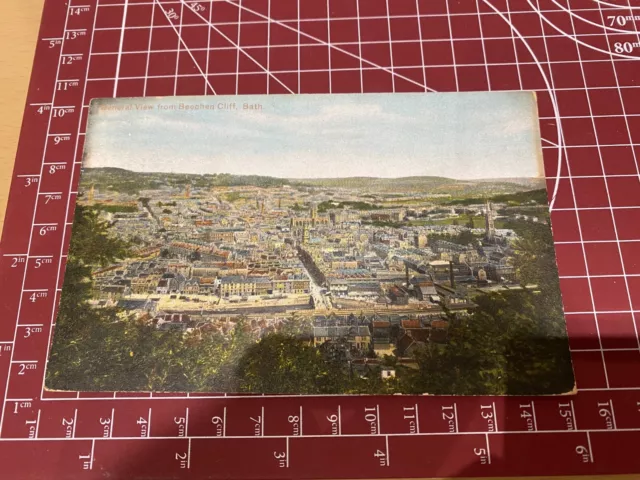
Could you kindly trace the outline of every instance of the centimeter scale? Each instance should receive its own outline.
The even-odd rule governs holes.
[[[317,0],[69,0],[46,0],[1,246],[0,391],[4,394],[0,422],[1,478],[282,478],[286,477],[323,478],[537,475],[640,472],[640,346],[637,315],[640,304],[639,148],[640,144],[640,0]],[[538,91],[548,189],[558,188],[552,219],[578,391],[576,396],[528,398],[450,397],[282,397],[179,394],[96,394],[43,391],[43,380],[64,268],[81,159],[88,104],[93,97],[215,94],[521,90]]]

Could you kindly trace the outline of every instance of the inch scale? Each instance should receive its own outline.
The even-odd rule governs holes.
[[[44,442],[54,453],[48,454],[32,448],[39,460],[50,467],[56,463],[61,445],[50,447],[51,443],[64,443],[68,471],[116,471],[122,459],[123,452],[139,449],[151,452],[163,452],[143,471],[150,475],[178,475],[184,470],[245,478],[257,472],[266,477],[296,476],[329,477],[344,475],[345,469],[355,469],[349,476],[434,476],[462,475],[487,476],[524,473],[543,474],[548,472],[548,465],[540,465],[539,457],[550,459],[559,474],[592,473],[601,465],[609,467],[619,454],[619,446],[611,445],[621,438],[631,442],[640,439],[640,394],[633,400],[624,392],[589,392],[576,397],[525,399],[430,397],[323,397],[321,402],[312,397],[246,397],[191,395],[120,396],[108,399],[96,397],[78,398],[74,396],[43,399],[8,398],[2,443],[20,448],[21,442]],[[242,452],[251,451],[255,462],[239,463]],[[637,463],[627,463],[618,471],[625,471],[637,467]],[[19,372],[25,364],[17,364]]]
[[[18,153],[6,222],[12,233],[3,237],[2,263],[3,313],[18,323],[0,322],[0,359],[0,389],[4,387],[0,432],[0,450],[4,459],[1,478],[17,478],[28,470],[32,475],[59,478],[147,477],[184,478],[196,475],[230,478],[269,477],[345,478],[528,475],[535,474],[627,473],[640,471],[640,459],[632,450],[640,441],[640,388],[594,388],[581,390],[577,396],[534,398],[444,397],[328,397],[155,394],[91,394],[43,391],[44,373],[70,229],[90,94],[88,84],[92,54],[99,7],[96,0],[65,4],[46,2],[24,123]],[[623,27],[638,23],[636,15],[615,15],[611,24]],[[638,47],[634,41],[613,42],[611,48],[631,54]],[[186,5],[202,15],[209,9],[208,1]],[[111,2],[126,9],[129,1]],[[175,21],[178,8],[166,17]],[[184,8],[180,2],[165,2]]]

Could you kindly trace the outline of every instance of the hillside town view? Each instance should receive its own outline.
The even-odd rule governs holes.
[[[94,270],[93,306],[119,306],[150,321],[159,329],[212,329],[224,334],[234,327],[234,316],[249,316],[252,326],[263,334],[276,331],[291,313],[310,318],[309,338],[315,346],[345,338],[357,358],[372,360],[387,353],[403,358],[420,343],[446,341],[447,320],[443,309],[463,314],[474,308],[473,296],[486,292],[521,288],[512,260],[515,231],[503,226],[510,221],[547,223],[546,202],[546,190],[504,195],[504,202],[469,198],[457,205],[450,194],[391,194],[364,187],[339,180],[296,185],[193,187],[187,177],[130,195],[91,185],[80,203],[100,211],[102,218],[112,224],[115,234],[135,244],[132,258]],[[107,185],[121,177],[137,185],[134,172],[109,170],[85,171],[85,180]],[[524,191],[523,184],[504,185],[497,188]]]
[[[83,168],[61,303],[46,381],[51,388],[93,390],[146,390],[281,393],[451,393],[455,394],[566,393],[574,386],[557,275],[544,178],[532,177],[458,179],[442,176],[349,176],[296,178],[255,174],[165,172],[89,165]],[[276,172],[285,162],[272,165]]]

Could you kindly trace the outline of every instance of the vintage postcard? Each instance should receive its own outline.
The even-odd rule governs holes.
[[[92,391],[190,391],[283,394],[561,394],[573,391],[574,381],[559,285],[542,162],[536,99],[532,92],[192,97],[93,100],[91,105],[79,191],[64,282],[45,382],[49,389]]]

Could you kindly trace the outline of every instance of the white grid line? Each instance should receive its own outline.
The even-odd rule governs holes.
[[[450,46],[452,55],[453,69],[455,81],[455,91],[459,92],[458,70],[456,64],[456,58],[454,42],[453,38],[454,38],[451,18],[449,6],[449,1],[445,2],[448,26]]]
[[[485,41],[482,22],[480,14],[480,4],[481,0],[476,0],[477,17],[480,35],[480,40],[482,48],[482,52],[484,64],[485,75],[487,83],[487,88],[490,92],[492,90],[487,58],[486,50]],[[451,36],[453,37],[453,33]]]
[[[55,288],[53,293],[54,299],[54,306],[59,297],[59,292],[61,292],[61,286],[59,281],[62,271],[63,258],[67,229],[63,227],[59,257]],[[47,350],[45,365],[40,392],[40,398],[43,399],[45,389],[46,371],[49,359],[49,350],[53,333],[55,328],[55,309],[53,307],[49,321],[50,326],[48,335]],[[95,28],[92,32],[88,50],[88,57],[85,75],[85,81],[81,101],[83,105],[86,103],[86,93],[87,89],[89,72],[92,59],[91,53],[95,36]],[[64,222],[68,219],[70,210],[73,206],[72,200],[72,196],[68,195],[65,211]],[[71,168],[71,173],[69,181],[69,190],[71,191],[73,187],[73,180],[75,176],[75,170],[77,162],[73,161]],[[78,158],[80,135],[77,135],[73,159]],[[101,0],[96,0],[93,23],[94,28],[95,27],[98,15],[98,7]],[[82,128],[82,123],[79,119],[78,123],[77,132]]]
[[[241,8],[238,8],[238,13],[237,36],[236,55],[236,75],[235,90],[235,94],[238,95],[239,93],[239,84],[240,60],[240,56],[241,48],[240,50],[241,34],[241,16],[242,12]],[[239,0],[240,4],[243,0]]]
[[[299,95],[302,91],[301,86],[301,32],[301,25],[300,4],[301,0],[296,0],[297,25],[297,78],[297,89]]]
[[[425,54],[424,49],[422,29],[422,25],[420,19],[420,7],[419,0],[416,0],[416,19],[418,31],[420,50],[421,68],[422,75],[424,86],[425,86],[424,91],[427,92],[427,82],[425,64]],[[390,43],[392,40],[390,37]],[[356,4],[358,3],[356,0]]]
[[[18,302],[16,317],[16,323],[13,336],[11,353],[8,368],[7,379],[3,399],[7,398],[9,390],[12,365],[14,361],[15,343],[16,342],[24,294],[28,269],[24,268],[23,277],[21,284],[21,293]],[[54,108],[49,109],[49,117],[47,123],[47,133],[40,162],[40,179],[44,172],[44,163],[50,142],[50,138],[49,134],[51,130]],[[34,229],[38,208],[37,200],[34,205],[27,247],[27,255],[31,256],[31,251]],[[59,81],[62,59],[61,54],[57,62],[54,85],[54,89],[52,95],[51,106],[55,105],[55,101],[58,91],[56,87]],[[6,411],[6,402],[2,403],[0,418],[0,435],[1,437]],[[69,20],[70,12],[68,8],[66,12],[63,31],[66,32]],[[64,52],[64,47],[67,35],[64,34],[61,41],[60,48],[60,52]],[[40,193],[42,182],[38,182],[36,188],[36,195]],[[44,381],[44,372],[43,374],[43,383]]]
[[[393,46],[391,41],[392,37],[391,26],[391,18],[389,6],[389,0],[386,0],[385,4],[387,16],[386,17],[387,24],[388,44],[390,60],[390,64],[392,85],[392,93],[396,93],[396,84],[395,80],[396,78],[394,74],[394,65]]]
[[[521,70],[521,66],[522,60],[519,59],[519,55],[517,47],[515,33],[513,29],[511,29],[511,37],[513,45],[514,57],[516,69],[517,69],[519,89],[522,90],[523,88],[523,83]],[[512,20],[510,7],[509,2],[505,2],[507,13],[507,17],[509,24],[513,25]],[[480,17],[480,21],[482,21],[482,17]],[[487,38],[485,36],[485,41]]]
[[[271,71],[270,65],[271,55],[271,22],[267,22],[267,39],[266,46],[267,50],[266,69],[267,71]],[[266,94],[270,94],[270,77],[267,75],[265,79],[266,85]],[[270,0],[267,4],[267,16],[270,17],[271,15],[271,4]],[[240,25],[238,27],[240,30]]]
[[[154,22],[155,24],[155,13],[156,7],[154,2],[151,8],[151,28],[149,28],[149,35],[148,46],[146,54],[146,63],[143,88],[143,96],[146,97],[147,93],[149,74],[149,70],[151,54],[153,37],[153,33],[155,29]],[[84,98],[83,101],[84,104]]]
[[[597,315],[597,310],[591,279],[587,279],[590,303],[592,311],[597,320],[595,321],[599,345],[605,378],[606,387],[610,385],[607,371],[605,355],[602,349],[602,340],[598,326]],[[578,229],[578,233],[581,245],[583,259],[586,271],[588,271],[588,264],[585,246],[583,242],[584,238],[582,230],[580,215],[576,215],[576,224]],[[569,179],[574,206],[578,204],[576,200],[573,178],[571,178],[571,167],[569,162],[564,162],[570,178]],[[548,43],[546,38],[543,39],[547,60],[550,59]],[[551,65],[549,65],[551,87],[555,89],[554,79]],[[545,28],[542,22],[542,18],[539,17],[540,27],[543,37],[545,36]],[[566,145],[561,131],[560,138],[563,146]],[[567,159],[566,151],[564,149],[565,157]],[[560,183],[556,181],[556,186]],[[557,172],[560,173],[560,167]]]
[[[205,95],[209,95],[209,76],[211,49],[211,45],[212,29],[208,28],[207,31],[207,44],[206,59],[205,74],[204,83]],[[213,6],[210,3],[208,10],[208,18],[210,24],[212,19]]]
[[[384,71],[423,88],[424,86],[412,79],[391,71],[389,68],[379,65],[374,62],[352,53],[347,50],[338,47],[334,45],[330,45],[321,39],[315,37],[300,30],[301,35],[316,42],[321,45],[329,46],[334,49],[349,56],[360,60],[365,63]],[[289,30],[296,32],[295,28],[280,21],[268,18],[263,14],[254,10],[241,5],[241,3],[235,3],[231,0],[222,0],[229,4],[233,5],[244,11],[246,11],[254,15],[279,25]]]
[[[625,259],[619,242],[616,242],[620,262],[623,275],[623,279],[625,286],[629,308],[633,308],[633,303],[630,286],[626,274]],[[619,241],[618,227],[610,194],[609,182],[606,178],[604,181],[605,190],[607,195],[615,239]],[[639,352],[640,350],[640,338],[637,330],[635,313],[631,312],[634,329]],[[594,132],[594,136],[597,146],[599,141],[599,133],[594,119],[592,117],[591,121]],[[604,172],[605,164],[599,146],[597,148],[601,167]],[[589,112],[593,115],[592,103],[588,93],[586,96]],[[585,86],[587,83],[587,78],[584,69],[581,64],[581,71]],[[582,54],[579,48],[576,47],[578,59],[582,59]],[[606,364],[604,364],[605,376],[607,379],[607,385],[609,385],[608,380],[608,374]],[[575,34],[575,26],[573,16],[570,17],[572,27]],[[599,327],[599,321],[596,316],[596,325],[598,329],[598,336],[600,336]],[[588,262],[585,255],[585,265],[589,273]],[[571,0],[567,0],[567,5],[570,6]],[[631,142],[630,132],[627,128],[627,130]],[[622,94],[619,92],[620,97],[622,101]],[[639,168],[636,161],[636,169]],[[603,364],[604,362],[604,354],[603,356]],[[600,345],[602,346],[601,340]]]
[[[356,16],[357,24],[357,29],[358,43],[357,41],[358,49],[359,72],[360,88],[360,93],[364,93],[364,67],[362,59],[363,58],[362,51],[362,47],[363,43],[361,39],[361,27],[360,10],[359,1],[356,1],[356,10],[357,18]],[[426,87],[426,81],[425,84]]]
[[[119,80],[118,76],[120,71],[122,55],[125,33],[126,24],[128,9],[128,0],[124,0],[123,16],[122,21],[120,36],[119,48],[117,58],[115,81],[114,82],[113,97],[115,98],[117,95]]]
[[[629,242],[633,242],[640,241],[640,239],[636,240],[627,240],[611,239],[613,240],[593,241],[586,241],[582,240],[579,242],[555,242],[559,244],[564,243],[579,243],[583,245],[587,243],[615,243],[619,244],[626,241]],[[598,209],[629,208],[638,208],[636,207],[601,207],[591,208],[579,207],[581,208],[565,209],[562,210],[579,210]],[[517,56],[518,54],[515,48],[515,36],[512,35],[512,39],[514,43],[514,52],[516,56],[516,60],[515,64],[518,68],[520,82],[522,82],[520,75],[520,68],[521,62],[517,62]],[[628,175],[614,175],[592,176],[587,178],[610,178],[618,176],[638,176],[635,174],[630,174]],[[600,348],[600,350],[587,350],[590,351],[615,351],[634,350],[638,349],[604,349]],[[154,28],[152,28],[150,34],[149,44],[149,48],[147,54],[150,55],[151,49],[151,35],[153,35]],[[614,63],[612,59],[607,59],[614,65],[614,72],[615,70],[615,65],[620,64],[617,62],[626,61],[621,59],[615,61]],[[618,90],[620,93],[621,88],[638,88],[631,86],[622,86],[618,85]],[[628,114],[623,113],[622,115],[617,115],[627,119],[628,117],[635,116],[632,114],[626,115]],[[563,116],[563,118],[592,118],[596,117],[595,115],[590,117],[586,116],[580,117],[567,117]],[[568,62],[551,62],[547,61],[546,63],[551,67],[551,65],[556,63],[560,64],[561,63],[565,64]],[[590,145],[586,147],[598,148],[599,149],[605,145]],[[590,278],[602,277],[604,276],[593,275],[583,277],[585,278],[589,277]],[[633,145],[632,141],[630,136],[630,144],[620,144],[624,146],[629,146]],[[637,312],[637,310],[623,310],[619,312]],[[573,176],[569,175],[569,176],[561,178],[567,178],[571,179],[574,178],[578,178],[578,176]],[[145,76],[145,93],[147,86],[147,81],[149,77]],[[538,38],[550,38],[555,37],[551,35],[549,35],[546,37],[544,35]],[[300,23],[300,11],[298,8],[298,26]],[[330,41],[326,47],[330,50],[331,48],[331,42]],[[422,68],[423,74],[425,73],[424,64],[424,56]],[[375,67],[365,67],[367,70],[372,69],[379,69]],[[207,73],[204,74],[205,80],[209,77],[207,68]],[[118,78],[119,76],[117,71],[115,79],[117,85]],[[589,88],[582,89],[571,89],[574,90],[584,90],[588,92]],[[297,45],[298,47],[298,54],[300,51],[300,40]],[[209,17],[211,18],[212,9],[210,7],[209,12]],[[570,148],[583,147],[581,146],[567,146]],[[594,309],[594,312],[585,312],[588,313],[593,313],[595,314],[604,312],[596,312]],[[180,2],[174,2],[183,6],[184,6],[184,3]],[[392,46],[392,42],[390,39],[389,44],[391,50]],[[331,79],[331,68],[329,68],[329,76]],[[626,274],[626,276],[638,276],[633,274]],[[454,69],[456,69],[456,79],[457,77],[457,68],[454,64]],[[362,80],[362,72],[364,68],[360,68],[361,76]],[[391,69],[393,73],[394,69],[395,70],[393,66],[393,60]],[[298,76],[300,79],[300,69],[298,69]],[[362,59],[359,59],[360,63],[361,67],[362,67]],[[581,313],[579,312],[570,312],[569,314]],[[300,39],[300,33],[298,30],[298,39]],[[209,31],[209,42],[211,37],[211,33]],[[176,68],[176,78],[177,80],[178,72]],[[300,81],[297,86],[300,90]],[[209,60],[209,55],[207,55],[207,63]],[[562,277],[565,278],[577,278],[575,277]],[[128,52],[120,52],[121,55]],[[267,70],[269,70],[269,63],[267,65]],[[587,261],[585,256],[585,267],[587,262]],[[238,42],[238,51],[239,49],[240,42]],[[329,16],[329,9],[326,14]],[[487,15],[483,11],[482,15]],[[147,67],[149,60],[147,57]],[[505,65],[501,63],[495,65]],[[616,82],[618,82],[617,75],[616,76]],[[602,87],[605,88],[614,88],[612,87]],[[621,261],[624,262],[624,258],[623,260],[621,256]],[[571,350],[574,351],[583,351],[581,350]],[[359,19],[358,21],[358,30],[359,28]],[[245,47],[246,50],[251,47]],[[268,58],[267,62],[269,62],[269,56],[266,58]],[[269,85],[267,77],[267,86]],[[562,89],[553,89],[559,91]],[[480,13],[478,13],[479,19],[480,17]],[[329,18],[325,20],[329,22]],[[455,55],[455,51],[451,53]],[[586,59],[583,63],[587,63]],[[614,311],[615,313],[619,313],[618,311]],[[152,11],[156,10],[153,7]],[[451,31],[449,36],[452,36]],[[561,37],[558,34],[556,37]],[[426,80],[425,83],[425,90],[426,88]],[[585,389],[588,390],[595,390],[593,389]],[[422,47],[422,40],[420,46]],[[391,77],[395,79],[394,75]],[[174,3],[172,2],[165,2],[168,3]],[[128,78],[126,77],[119,77],[122,78]],[[249,21],[244,23],[250,23]],[[453,42],[452,44],[452,50],[453,48]],[[211,50],[208,47],[207,50]],[[299,62],[298,64],[299,68],[300,66]],[[85,84],[85,90],[86,88],[86,82]],[[605,372],[606,370],[606,364],[605,366]],[[270,17],[269,13],[267,16]],[[557,178],[555,177],[549,177],[552,178]],[[322,20],[321,18],[317,20]],[[232,48],[231,46],[227,48]],[[178,47],[178,52],[180,49]],[[561,210],[560,208],[556,210]],[[613,220],[615,223],[615,218]],[[578,278],[583,278],[582,276]],[[632,388],[628,390],[633,390]],[[215,398],[220,398],[219,396]],[[453,14],[453,16],[457,14]],[[269,21],[269,25],[271,24]],[[484,43],[483,48],[484,50]],[[624,102],[623,107],[624,109]],[[635,151],[634,156],[635,158]],[[181,18],[182,21],[182,15]],[[362,57],[362,55],[359,56]],[[87,70],[88,73],[88,67]],[[179,76],[182,77],[182,75]],[[622,101],[622,95],[621,98]],[[602,161],[602,155],[601,158]]]

